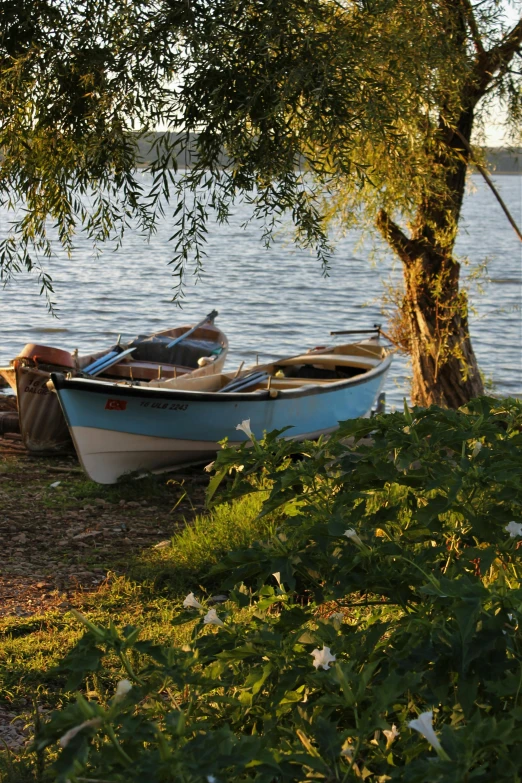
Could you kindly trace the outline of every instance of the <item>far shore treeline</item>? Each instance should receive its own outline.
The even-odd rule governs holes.
[[[522,174],[522,148],[485,147],[484,149],[488,166],[494,174]],[[158,132],[148,134],[138,139],[138,163],[139,167],[145,167],[157,161],[160,150],[159,144],[165,133]],[[177,136],[180,140],[179,150],[176,156],[177,168],[183,169],[191,167],[197,160],[196,142],[198,134],[189,134],[189,143],[185,145],[181,143],[181,134],[171,133],[169,141],[171,144]],[[230,162],[224,152],[220,162],[224,165]]]

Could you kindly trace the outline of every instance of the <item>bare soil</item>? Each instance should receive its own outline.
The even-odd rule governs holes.
[[[200,470],[183,474],[175,473],[152,479],[130,481],[114,487],[99,486],[87,480],[74,456],[40,458],[30,455],[23,446],[20,435],[7,433],[0,440],[0,617],[15,616],[24,617],[53,608],[63,610],[80,603],[82,592],[96,590],[110,573],[124,573],[131,560],[142,551],[167,540],[186,523],[186,519],[203,509],[205,486],[209,477]],[[2,395],[0,409],[14,403]]]

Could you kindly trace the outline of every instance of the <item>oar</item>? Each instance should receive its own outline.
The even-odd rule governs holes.
[[[375,324],[373,328],[347,330],[335,331],[331,331],[329,335],[348,335],[355,334],[372,333],[377,334],[381,333],[380,324]]]
[[[97,367],[102,365],[108,360],[113,358],[119,356],[120,351],[111,351],[96,360],[89,365],[82,369],[84,373],[91,374],[96,371]]]
[[[212,323],[217,316],[219,311],[214,310],[205,317],[205,318],[189,330],[179,337],[168,343],[167,347],[170,348],[179,343],[186,338],[192,334],[198,329],[208,322]]]
[[[107,355],[106,361],[99,365],[93,371],[92,369],[87,373],[92,377],[94,377],[101,373],[105,371],[114,365],[118,363],[126,356],[132,353],[137,347],[132,347],[121,352],[114,356]]]
[[[226,392],[224,393],[241,391],[253,385],[260,383],[268,378],[269,374],[263,371],[256,371],[258,372],[251,373],[242,377],[229,382],[226,386],[221,389],[221,392]]]

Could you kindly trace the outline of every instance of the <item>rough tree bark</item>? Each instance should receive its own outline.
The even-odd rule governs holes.
[[[402,304],[403,345],[411,357],[413,375],[411,396],[413,404],[424,406],[434,404],[456,408],[470,399],[483,393],[483,385],[469,336],[467,317],[467,302],[465,294],[459,290],[459,264],[450,256],[440,256],[432,245],[416,237],[409,239],[382,211],[378,221],[379,229],[403,263],[405,286],[405,293]]]
[[[440,143],[437,153],[433,155],[433,165],[444,168],[445,176],[444,195],[435,197],[427,192],[417,211],[409,236],[382,210],[377,218],[377,228],[403,264],[405,290],[401,311],[402,343],[411,357],[413,373],[412,403],[424,406],[432,404],[456,408],[485,391],[469,335],[467,297],[459,286],[460,265],[454,258],[453,252],[464,194],[475,106],[485,94],[492,81],[506,69],[522,41],[522,19],[499,44],[486,53],[481,42],[468,0],[457,0],[453,7],[464,10],[461,22],[470,26],[476,53],[473,72],[461,92],[461,110],[451,123],[441,114],[438,128]]]
[[[469,335],[467,298],[459,288],[460,266],[452,255],[464,193],[469,154],[452,129],[442,127],[442,120],[440,130],[448,136],[447,151],[443,149],[433,161],[433,165],[443,166],[445,171],[445,198],[427,195],[417,210],[416,218],[409,237],[382,211],[378,217],[378,228],[403,263],[405,290],[401,311],[403,342],[411,358],[413,374],[412,385],[412,403],[423,406],[433,404],[456,408],[485,391]],[[473,111],[462,111],[457,123],[458,130],[468,141],[471,135]],[[456,150],[461,158],[455,163]],[[460,148],[454,146],[459,142]]]

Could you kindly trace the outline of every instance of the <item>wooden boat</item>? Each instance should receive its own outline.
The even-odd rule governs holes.
[[[212,459],[219,447],[217,442],[228,436],[230,444],[237,444],[247,437],[235,428],[242,420],[249,419],[252,431],[259,437],[263,432],[291,425],[293,429],[284,436],[299,439],[312,439],[335,430],[339,421],[368,415],[384,384],[392,359],[392,352],[381,345],[377,339],[326,348],[253,367],[236,377],[232,374],[222,373],[200,377],[186,377],[144,385],[83,378],[69,378],[59,372],[51,376],[82,466],[91,479],[102,484],[115,483],[122,475],[138,471],[146,471]]]
[[[193,375],[200,377],[222,370],[228,350],[228,339],[213,323],[213,318],[208,318],[195,326],[185,325],[148,335],[140,335],[126,344],[115,345],[98,352],[81,356],[56,348],[28,344],[8,367],[0,368],[0,374],[17,394],[21,434],[26,448],[33,453],[57,453],[74,450],[68,427],[56,395],[50,391],[47,385],[52,372],[64,372],[73,377],[88,375],[89,368],[96,377],[124,383],[138,382],[145,386],[153,381],[174,379]]]

